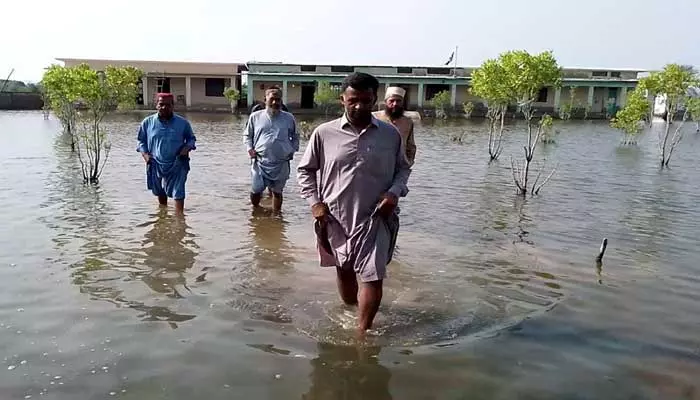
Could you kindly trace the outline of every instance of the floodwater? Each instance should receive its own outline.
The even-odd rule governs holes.
[[[0,113],[0,205],[0,399],[513,399],[700,399],[700,258],[697,248],[700,225],[700,172],[696,155],[700,150],[700,137],[690,126],[668,169],[658,169],[656,141],[651,133],[640,138],[638,147],[620,148],[621,136],[602,122],[559,123],[555,142],[536,150],[536,168],[545,156],[547,169],[557,166],[556,174],[538,196],[523,200],[514,194],[509,156],[522,157],[522,125],[511,126],[502,160],[488,166],[487,139],[482,122],[421,123],[416,129],[418,152],[408,197],[402,200],[402,224],[395,261],[390,265],[384,300],[373,334],[363,346],[353,342],[352,315],[339,304],[332,271],[317,267],[308,206],[299,198],[295,179],[289,181],[282,217],[253,212],[247,203],[248,162],[239,133],[244,122],[229,115],[190,115],[200,148],[192,154],[185,219],[174,217],[172,206],[163,213],[146,189],[143,163],[134,146],[139,115],[114,116],[106,124],[113,145],[99,188],[85,187],[57,121],[33,112]],[[603,237],[610,241],[600,269],[594,260]]]

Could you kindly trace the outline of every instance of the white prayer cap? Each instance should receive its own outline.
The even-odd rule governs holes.
[[[389,99],[392,96],[397,96],[402,98],[403,99],[405,95],[406,91],[403,88],[399,87],[393,86],[388,88],[387,89],[385,95],[385,100]]]

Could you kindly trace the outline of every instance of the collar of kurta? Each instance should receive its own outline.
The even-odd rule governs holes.
[[[345,113],[341,118],[340,123],[341,128],[345,128],[347,125],[351,125],[351,124],[346,115]],[[378,119],[373,115],[371,115],[371,118],[370,123],[366,128],[365,126],[365,130],[371,126],[378,127]]]

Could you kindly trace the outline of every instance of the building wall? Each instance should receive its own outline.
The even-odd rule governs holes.
[[[594,91],[594,98],[593,105],[591,109],[594,112],[604,112],[605,108],[608,98],[608,88],[596,87]]]
[[[301,83],[297,82],[288,82],[287,93],[287,104],[298,106],[301,102]]]
[[[585,107],[587,103],[588,99],[588,87],[577,87],[574,92],[574,96],[573,107]],[[571,87],[562,87],[560,101],[560,106],[564,104],[568,104],[571,100]]]
[[[206,96],[205,83],[205,78],[191,78],[191,102],[192,106],[211,105],[219,105],[224,106],[229,104],[229,101],[224,97],[212,97]],[[231,87],[231,79],[226,79],[225,77],[226,81],[226,87]]]

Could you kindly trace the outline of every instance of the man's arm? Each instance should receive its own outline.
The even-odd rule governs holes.
[[[405,197],[409,191],[407,184],[411,171],[411,166],[405,156],[405,148],[399,134],[398,139],[400,144],[398,147],[398,151],[395,157],[396,161],[393,183],[388,191],[397,197],[395,198]]]
[[[409,164],[412,168],[415,160],[416,150],[417,150],[414,138],[414,124],[411,120],[410,128],[406,143],[406,155],[408,159]]]
[[[144,119],[140,125],[139,130],[137,136],[137,143],[138,141],[137,151],[140,152],[145,162],[149,163],[151,155],[150,156],[150,151],[148,147],[148,139],[147,130],[148,132],[147,123]]]
[[[256,156],[254,145],[254,134],[255,132],[253,120],[253,113],[251,113],[247,121],[243,136],[244,136],[244,142],[246,146],[246,150],[251,158],[255,158]]]
[[[189,150],[196,150],[196,138],[193,132],[191,125],[189,121],[185,121],[184,136],[186,148]]]
[[[294,116],[291,116],[292,122],[292,131],[290,135],[290,138],[293,149],[294,148],[295,152],[299,151],[299,133],[298,129],[297,122]]]
[[[301,197],[307,200],[308,204],[312,206],[321,202],[318,192],[317,172],[320,168],[322,156],[321,151],[321,145],[317,127],[312,134],[302,157],[301,158],[297,167],[297,174],[298,182],[300,187]]]
[[[246,150],[249,151],[254,149],[254,143],[253,145],[254,135],[254,125],[252,120],[253,114],[251,114],[248,118],[243,134],[244,138],[244,142],[246,146]]]
[[[137,140],[138,144],[137,147],[137,151],[141,153],[149,153],[148,144],[147,129],[146,124],[146,120],[143,120],[140,125],[137,136]]]

